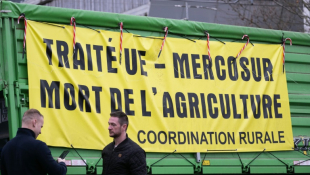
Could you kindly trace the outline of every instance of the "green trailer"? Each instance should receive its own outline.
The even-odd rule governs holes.
[[[174,33],[168,37],[195,39],[203,37],[203,30],[207,28],[209,33],[214,37],[209,40],[235,41],[242,42],[239,37],[246,33],[250,36],[252,43],[281,44],[283,36],[293,40],[293,46],[286,46],[286,60],[285,69],[287,77],[287,82],[292,125],[295,147],[293,151],[224,153],[157,153],[147,152],[147,166],[149,174],[273,174],[295,174],[310,173],[309,155],[310,121],[310,34],[235,26],[156,18],[87,11],[31,5],[14,3],[6,1],[0,1],[0,8],[0,122],[0,148],[16,134],[17,130],[21,125],[22,114],[29,108],[29,92],[27,68],[27,58],[23,51],[24,23],[17,24],[17,19],[21,13],[26,14],[27,19],[35,21],[59,24],[67,24],[72,15],[78,20],[77,27],[88,27],[113,30],[118,31],[118,23],[126,20],[126,28],[129,32],[146,36],[163,37],[162,26],[169,26],[169,32]],[[101,150],[72,149],[66,158],[68,160],[86,159],[87,165],[69,165],[67,174],[101,174],[102,170]],[[55,159],[64,149],[59,147],[49,147]],[[98,24],[97,20],[103,20],[106,22]]]

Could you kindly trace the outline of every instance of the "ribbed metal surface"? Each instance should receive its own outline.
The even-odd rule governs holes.
[[[118,13],[122,13],[127,11],[138,7],[149,3],[149,0],[54,0],[51,2],[46,4],[46,6],[50,6],[68,8],[79,9],[96,11],[100,11]]]

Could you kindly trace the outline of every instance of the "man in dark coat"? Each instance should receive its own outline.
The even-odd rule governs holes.
[[[65,175],[67,171],[65,160],[58,158],[57,163],[53,158],[49,149],[45,143],[36,139],[41,132],[41,128],[43,127],[44,121],[43,115],[39,111],[35,109],[30,109],[24,113],[22,120],[22,127],[18,129],[16,137],[9,141],[3,148],[1,155],[1,175],[47,175],[45,174],[54,175]]]
[[[103,170],[102,175],[147,175],[146,162],[146,155],[144,150],[137,144],[130,139],[126,133],[127,128],[129,124],[128,118],[126,114],[120,111],[110,113],[109,126],[108,128],[110,137],[114,137],[114,141],[108,145],[104,148],[102,153],[103,163]]]

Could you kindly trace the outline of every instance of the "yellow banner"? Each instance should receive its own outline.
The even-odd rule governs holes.
[[[127,113],[129,120],[128,136],[148,152],[196,152],[219,151],[241,151],[239,152],[293,150],[293,141],[286,76],[282,68],[282,47],[278,44],[249,44],[237,59],[234,59],[244,45],[244,43],[210,41],[210,46],[212,65],[208,59],[207,40],[190,40],[182,38],[172,38],[168,36],[159,58],[158,57],[163,39],[126,33],[123,36],[123,49],[120,61],[120,35],[119,31],[95,30],[77,27],[76,34],[75,56],[73,56],[73,26],[52,25],[28,20],[27,43],[27,53],[30,101],[30,108],[35,108],[41,111],[45,118],[45,122],[39,139],[51,146],[68,147],[72,144],[75,148],[96,149],[100,150],[112,141],[107,130],[110,111],[121,110]]]

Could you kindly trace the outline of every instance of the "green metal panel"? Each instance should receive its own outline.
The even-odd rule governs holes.
[[[152,174],[194,174],[194,170],[192,166],[165,166],[157,167],[159,166],[155,166],[153,167],[152,168]]]
[[[203,174],[242,174],[242,168],[241,166],[237,166],[224,165],[220,166],[203,166],[202,169]]]
[[[251,166],[250,169],[250,173],[253,174],[276,174],[287,173],[286,168],[285,166]]]
[[[9,122],[9,132],[10,138],[14,137],[17,131],[17,128],[20,126],[19,113],[17,113],[17,109],[14,92],[15,88],[16,72],[15,73],[16,69],[13,66],[15,65],[15,61],[14,56],[16,51],[16,47],[14,47],[14,40],[13,35],[14,27],[12,24],[12,19],[10,18],[2,18],[2,36],[3,58],[0,60],[3,60],[4,74],[3,73],[5,81],[4,79],[3,85],[6,89],[2,92],[4,93],[4,97],[6,100],[6,104],[8,108],[8,114],[10,117],[8,118]]]
[[[153,174],[169,174],[169,173],[173,174],[177,174],[181,172],[181,174],[194,174],[196,167],[198,170],[198,166],[200,166],[200,164],[196,163],[195,159],[194,154],[177,154],[179,153],[171,154],[165,154],[151,153],[147,153],[147,166],[151,169],[152,173]],[[167,169],[169,169],[169,167],[172,168],[170,172],[168,173],[167,173]],[[164,156],[168,156],[167,157],[163,159]],[[192,172],[190,173],[184,173],[186,172]],[[182,167],[187,167],[183,169]]]
[[[77,174],[75,175],[81,174],[85,174],[86,170],[86,169],[85,165],[84,167],[74,167],[68,166],[67,169],[67,174],[72,174],[70,175]]]
[[[285,51],[287,52],[286,55],[286,63],[303,63],[310,64],[310,54],[309,56],[310,52],[309,54],[301,53],[294,53]]]
[[[293,136],[296,138],[305,138],[310,137],[310,81],[310,46],[298,46],[295,45],[287,47],[286,62],[286,68],[288,89],[289,95],[291,116],[292,118]],[[309,151],[304,151],[298,152],[294,151],[295,154],[299,153],[299,155],[284,154],[282,159],[291,160],[288,162],[291,166],[294,161],[303,160],[307,160],[310,158],[302,154],[303,153],[309,155]],[[309,174],[310,172],[309,166],[294,166],[293,171],[295,173],[305,173]],[[298,146],[303,147],[305,143],[303,141],[298,144]],[[262,170],[257,170],[257,172],[265,172]],[[271,168],[269,172],[274,172]]]
[[[294,169],[294,173],[300,173],[309,174],[310,170],[310,166],[295,166]]]
[[[96,174],[101,174],[103,170],[103,168],[101,167],[97,167],[96,172],[98,173]]]
[[[286,46],[285,51],[286,49],[287,54],[291,53],[306,54],[310,54],[309,45],[298,45],[293,39],[292,43],[293,41],[293,45],[289,46],[290,45]],[[309,41],[309,39],[305,38],[300,38],[303,39],[306,41]],[[307,35],[309,36],[309,34],[304,34]],[[290,58],[285,58],[288,59]]]
[[[294,120],[292,120],[292,125],[295,126],[303,127],[307,127],[310,122],[310,118],[300,117],[294,117]],[[309,133],[307,130],[306,133]]]
[[[294,73],[295,75],[289,73],[287,74],[288,78],[287,82],[288,86],[288,90],[289,89],[291,93],[290,95],[291,103],[301,103],[298,100],[302,98],[307,98],[309,96],[299,97],[304,95],[301,94],[305,94],[309,93],[310,90],[307,88],[309,85],[308,83],[298,82],[294,80],[301,78],[305,78],[304,79],[300,81],[305,81],[307,79],[307,75],[305,74],[298,74]],[[292,96],[295,95],[297,96]],[[308,103],[307,101],[306,103]],[[300,94],[302,95],[299,95]]]

